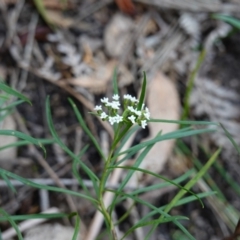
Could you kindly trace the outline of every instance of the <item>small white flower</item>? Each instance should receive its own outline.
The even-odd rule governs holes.
[[[116,121],[116,118],[114,117],[109,117],[109,121],[112,126]]]
[[[109,116],[104,112],[102,112],[100,116],[101,119],[105,119]]]
[[[97,110],[102,110],[102,106],[100,105],[96,105],[94,109],[94,110],[99,111]]]
[[[112,98],[117,101],[118,101],[120,97],[119,96],[118,94],[114,94]]]
[[[129,94],[125,94],[123,98],[125,99],[129,99],[129,100],[133,97]]]
[[[144,114],[145,117],[148,121],[150,118],[150,114],[151,113],[147,112],[145,113]]]
[[[115,118],[115,122],[118,123],[122,122],[123,121],[123,117],[118,115],[116,115]]]
[[[142,120],[141,123],[142,128],[145,129],[145,128],[147,125],[147,124],[146,120]]]
[[[108,98],[105,97],[101,99],[102,104],[103,103],[106,103],[107,105],[108,101]]]
[[[134,102],[138,102],[139,101],[135,98],[137,97],[131,97],[130,101],[131,99],[131,102],[136,103]]]
[[[135,110],[132,106],[128,106],[128,109],[132,112],[133,112],[134,114]]]
[[[150,118],[150,113],[148,108],[146,106],[144,115],[147,120],[151,119]]]
[[[132,116],[128,117],[128,118],[134,125],[136,117],[133,115],[130,115]]]
[[[120,103],[118,101],[114,101],[109,105],[114,109],[119,109]]]
[[[141,116],[141,111],[135,110],[134,112],[137,116]]]

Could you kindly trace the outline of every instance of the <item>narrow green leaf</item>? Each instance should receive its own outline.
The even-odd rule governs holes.
[[[48,186],[40,184],[35,183],[19,176],[17,175],[0,168],[0,174],[4,174],[10,178],[16,179],[17,180],[25,184],[26,185],[39,189],[43,189],[55,192],[58,192],[72,195],[84,198],[94,203],[94,202],[97,203],[97,200],[93,198],[77,192],[66,189],[58,188],[59,187]]]
[[[90,169],[81,161],[79,161],[79,158],[64,144],[63,144],[56,131],[54,127],[52,119],[51,114],[50,106],[49,97],[47,97],[46,104],[46,112],[47,120],[50,131],[52,135],[55,140],[64,151],[74,160],[78,161],[79,164],[82,168],[88,175],[94,184],[96,185],[96,182],[99,182],[99,180],[98,178],[91,169]]]
[[[187,125],[212,125],[219,126],[219,123],[215,122],[203,121],[199,121],[183,120],[174,120],[158,119],[150,119],[149,122],[153,122],[170,123],[176,124]]]
[[[179,130],[169,133],[159,136],[155,137],[155,138],[144,142],[130,148],[125,151],[119,153],[118,156],[121,155],[128,153],[130,153],[130,155],[132,155],[149,145],[162,141],[171,139],[175,139],[187,137],[200,134],[214,132],[215,130],[216,129],[211,129],[207,128],[209,129],[190,130],[184,131]],[[116,155],[115,157],[117,157]]]
[[[46,150],[42,144],[39,140],[25,134],[18,131],[12,130],[0,130],[0,135],[13,136],[15,136],[21,139],[26,140],[30,143],[34,144],[40,147],[44,152],[44,154],[46,154]]]
[[[13,102],[8,105],[8,106],[0,108],[0,111],[10,110],[16,106],[26,101],[22,100],[19,100],[14,102]]]
[[[17,234],[19,240],[23,240],[22,234],[21,233],[16,223],[15,222],[8,213],[1,208],[0,209],[0,213],[6,217],[7,221],[9,221],[9,222],[15,230]]]
[[[225,15],[221,14],[214,14],[213,13],[212,18],[215,19],[221,20],[231,25],[239,30],[240,30],[240,19],[235,18],[232,16]]]
[[[1,147],[0,146],[0,151],[1,151],[8,148],[15,147],[24,146],[29,144],[29,141],[25,140],[22,140],[15,142],[11,144],[5,145]],[[52,139],[35,139],[40,143],[44,145],[51,144],[52,144],[56,141]]]
[[[46,9],[42,0],[33,0],[33,1],[35,5],[37,10],[43,19],[48,25],[53,31],[55,28],[52,21],[49,18],[47,14],[47,13]]]
[[[159,183],[155,184],[145,187],[143,187],[133,191],[132,192],[133,195],[136,195],[152,191],[163,188],[167,187],[171,185],[173,183],[164,181],[164,182]],[[190,177],[193,174],[194,170],[195,169],[191,169],[179,177],[173,180],[172,181],[177,184],[181,183],[182,181],[186,181],[186,179]]]
[[[12,220],[17,221],[22,221],[32,219],[52,219],[68,217],[69,215],[70,214],[62,213],[57,213],[47,214],[37,213],[39,214],[35,214],[19,215],[15,215],[11,216]],[[9,220],[5,217],[0,217],[0,220],[1,222]]]
[[[9,94],[18,98],[23,99],[21,100],[28,102],[31,106],[31,103],[29,99],[20,93],[18,91],[14,90],[2,82],[0,82],[0,89]]]
[[[116,167],[116,166],[112,168],[119,168],[120,168],[128,170],[132,170],[142,172],[145,174],[151,175],[159,179],[161,179],[172,184],[173,185],[179,188],[185,193],[187,192],[191,194],[192,195],[193,195],[199,200],[203,207],[203,204],[201,200],[197,197],[197,194],[196,194],[190,190],[188,189],[190,188],[186,187],[187,185],[183,187],[180,185],[176,183],[172,180],[169,180],[169,179],[158,174],[156,174],[152,172],[145,169],[143,169],[131,166],[118,166]],[[194,179],[190,180],[190,182],[194,181],[192,180]]]
[[[182,216],[176,216],[172,217],[169,217],[165,218],[162,220],[161,221],[157,219],[158,220],[150,220],[145,222],[139,223],[135,225],[126,231],[122,238],[120,239],[125,239],[126,237],[127,236],[132,232],[138,228],[145,226],[156,224],[160,225],[161,224],[171,222],[178,220],[189,220],[189,218]],[[166,221],[163,221],[164,220]]]
[[[160,216],[162,215],[166,217],[171,217],[170,215],[166,213],[161,209],[156,207],[150,203],[141,199],[134,195],[123,192],[121,194],[127,198],[129,198],[138,203],[145,205],[151,209],[155,210],[156,211],[155,214],[159,214]],[[173,220],[173,223],[181,229],[191,240],[195,240],[195,238],[187,231],[183,225],[176,220]],[[138,221],[138,224],[146,220],[146,218],[144,217]],[[115,192],[113,193],[117,194],[117,191],[112,190],[109,192]]]
[[[80,230],[80,218],[78,214],[76,214],[76,218],[74,230],[74,234],[72,238],[72,240],[77,240],[78,238],[78,237]]]
[[[17,192],[13,185],[12,184],[9,180],[7,176],[4,174],[0,174],[0,175],[4,180],[8,186],[12,191],[12,192],[16,194]]]
[[[74,111],[81,126],[85,132],[89,137],[98,151],[100,155],[102,158],[102,159],[106,160],[104,155],[99,144],[98,145],[98,141],[95,138],[91,132],[88,128],[81,114],[77,108],[77,107],[73,101],[70,98],[68,99]]]
[[[237,150],[238,154],[239,156],[240,154],[240,149],[236,142],[235,141],[232,136],[228,131],[223,125],[223,124],[220,123],[220,125],[224,131],[226,135],[230,141],[233,145],[236,150]]]
[[[143,72],[144,77],[141,91],[139,102],[137,108],[137,110],[141,110],[142,108],[142,106],[144,102],[146,91],[146,74],[147,73]]]
[[[204,50],[202,50],[198,58],[196,65],[190,75],[189,78],[187,85],[187,87],[183,102],[184,102],[183,107],[183,112],[181,118],[181,120],[185,120],[188,117],[190,108],[189,99],[190,101],[190,95],[191,95],[194,84],[195,79],[198,72],[204,60],[206,55],[206,51]]]
[[[203,167],[184,187],[184,189],[180,190],[178,194],[174,197],[170,203],[169,203],[164,211],[164,212],[168,213],[182,197],[185,195],[186,191],[185,189],[189,189],[188,190],[193,187],[196,183],[207,171],[217,158],[221,151],[221,149],[218,149],[208,161]]]

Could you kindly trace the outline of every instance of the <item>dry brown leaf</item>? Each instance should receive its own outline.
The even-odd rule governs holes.
[[[165,76],[160,72],[157,72],[153,78],[149,83],[147,91],[148,95],[147,104],[151,114],[151,118],[157,119],[178,120],[180,115],[180,103],[178,93],[176,87],[170,79]],[[145,158],[139,167],[150,171],[155,173],[159,173],[162,171],[167,160],[170,155],[174,145],[174,140],[169,140],[165,141],[159,142],[154,145]],[[178,128],[178,124],[162,123],[149,123],[150,136],[146,140],[153,139],[160,130],[164,134],[175,130]],[[142,181],[150,181],[153,176],[147,175],[146,177],[140,176]]]
[[[121,11],[128,14],[133,15],[135,12],[136,11],[135,6],[131,0],[115,0],[115,1],[117,5]]]
[[[115,66],[116,66],[116,62],[114,61],[109,61],[107,64],[96,67],[98,68],[90,75],[85,75],[75,78],[66,80],[69,81],[67,82],[75,86],[86,88],[92,92],[97,93],[101,93],[105,91],[109,82],[112,78]]]
[[[109,21],[109,23],[106,28],[104,34],[104,43],[107,54],[111,57],[120,57],[124,52],[130,41],[131,33],[134,27],[134,23],[131,18],[126,16],[122,14],[115,14],[113,18]]]

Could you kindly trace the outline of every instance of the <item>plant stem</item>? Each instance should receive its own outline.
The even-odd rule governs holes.
[[[105,186],[106,180],[108,176],[108,168],[111,162],[112,157],[113,153],[113,151],[111,148],[111,150],[108,157],[106,162],[105,163],[102,177],[101,178],[99,188],[99,200],[100,208],[101,210],[107,225],[110,227],[111,235],[112,233],[112,238],[115,240],[117,240],[117,237],[115,229],[114,224],[110,215],[107,209],[108,206],[105,206],[105,204],[103,199],[105,188],[104,190]]]
[[[105,219],[106,223],[110,228],[111,233],[114,240],[117,240],[117,237],[113,221],[112,222],[111,214],[110,214],[107,209],[109,207],[105,205],[103,197],[104,196],[105,186],[107,180],[109,175],[109,166],[111,165],[113,157],[114,152],[117,146],[120,141],[130,128],[132,124],[128,124],[122,131],[121,126],[122,125],[119,125],[115,133],[115,135],[109,154],[107,159],[104,165],[103,173],[101,179],[100,178],[99,191],[99,200],[100,208]]]

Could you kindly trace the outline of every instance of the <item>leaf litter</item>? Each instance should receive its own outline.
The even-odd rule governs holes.
[[[19,112],[26,122],[31,134],[40,137],[48,136],[47,126],[44,122],[44,110],[41,105],[47,94],[53,95],[54,119],[57,129],[62,131],[62,137],[69,146],[78,149],[79,140],[74,141],[76,125],[73,115],[65,114],[70,110],[63,98],[74,97],[84,114],[87,123],[99,139],[98,132],[105,131],[112,137],[111,126],[99,122],[90,116],[87,117],[87,111],[92,111],[95,104],[105,94],[111,95],[111,83],[114,67],[119,67],[119,83],[121,95],[130,92],[136,95],[139,89],[142,71],[146,71],[149,82],[147,103],[155,118],[179,119],[186,80],[196,64],[198,55],[197,48],[203,43],[209,50],[206,60],[195,82],[191,103],[191,118],[223,122],[222,123],[238,143],[239,121],[239,95],[237,89],[239,80],[235,69],[223,70],[226,65],[239,66],[234,47],[238,44],[232,44],[225,41],[216,44],[221,36],[228,33],[231,27],[218,21],[211,19],[209,13],[225,11],[238,18],[240,6],[237,0],[227,2],[218,0],[204,1],[180,1],[144,0],[130,1],[95,1],[66,1],[62,4],[57,1],[43,1],[43,10],[49,20],[39,18],[34,27],[34,18],[29,12],[38,13],[36,6],[20,1],[5,0],[0,3],[0,29],[0,69],[4,69],[5,77],[9,84],[29,96],[39,111],[28,108],[19,108]],[[229,229],[225,219],[215,219],[214,210],[207,206],[208,214],[193,204],[191,213],[192,221],[189,225],[197,239],[214,239],[230,236],[234,229]],[[144,161],[143,167],[171,177],[171,164],[168,158],[173,158],[174,141],[167,141],[155,146]],[[198,141],[209,142],[209,150],[215,146],[223,146],[226,150],[222,157],[222,161],[234,178],[238,171],[238,161],[226,137],[222,134],[204,137]],[[41,202],[36,191],[28,195],[30,204],[25,203],[22,197],[16,207],[16,201],[5,189],[1,189],[5,196],[1,203],[2,208],[14,206],[12,213],[19,212],[27,213],[40,211]],[[49,147],[47,160],[60,177],[71,177],[71,171],[55,158],[64,159],[64,154]],[[101,172],[101,162],[94,149],[90,148],[89,154],[83,158],[95,172]],[[149,127],[149,137],[160,131],[167,132],[178,128],[176,124],[156,124],[151,123]],[[92,209],[85,202],[80,211],[86,225],[90,225]],[[236,209],[240,209],[233,190],[224,191],[225,184],[222,188],[229,201]],[[161,197],[150,200],[164,205],[173,193],[172,188]],[[59,194],[49,198],[54,201],[53,206],[63,206],[68,209],[66,202]],[[162,239],[173,239],[172,227],[163,226],[161,235]],[[17,154],[17,158],[25,157],[31,161],[34,160],[28,149],[23,147]],[[35,163],[37,170],[35,176],[46,176],[46,170]],[[152,183],[153,179],[148,179],[141,176],[141,180],[138,184],[145,186]],[[226,59],[220,70],[214,62],[218,59]],[[186,143],[193,148],[194,154],[198,154],[194,141]],[[21,187],[19,191],[20,195],[31,190]],[[188,210],[180,208],[175,211],[183,211],[183,215],[188,215]],[[82,135],[81,144],[89,141],[86,136]],[[142,135],[138,141],[147,140]],[[223,76],[217,76],[216,72],[222,72]],[[232,46],[234,51],[228,50],[228,46]],[[206,235],[200,236],[204,229]],[[66,158],[65,165],[70,160]],[[216,182],[221,183],[216,176]],[[12,205],[7,205],[10,199]],[[24,171],[19,174],[24,176]]]

